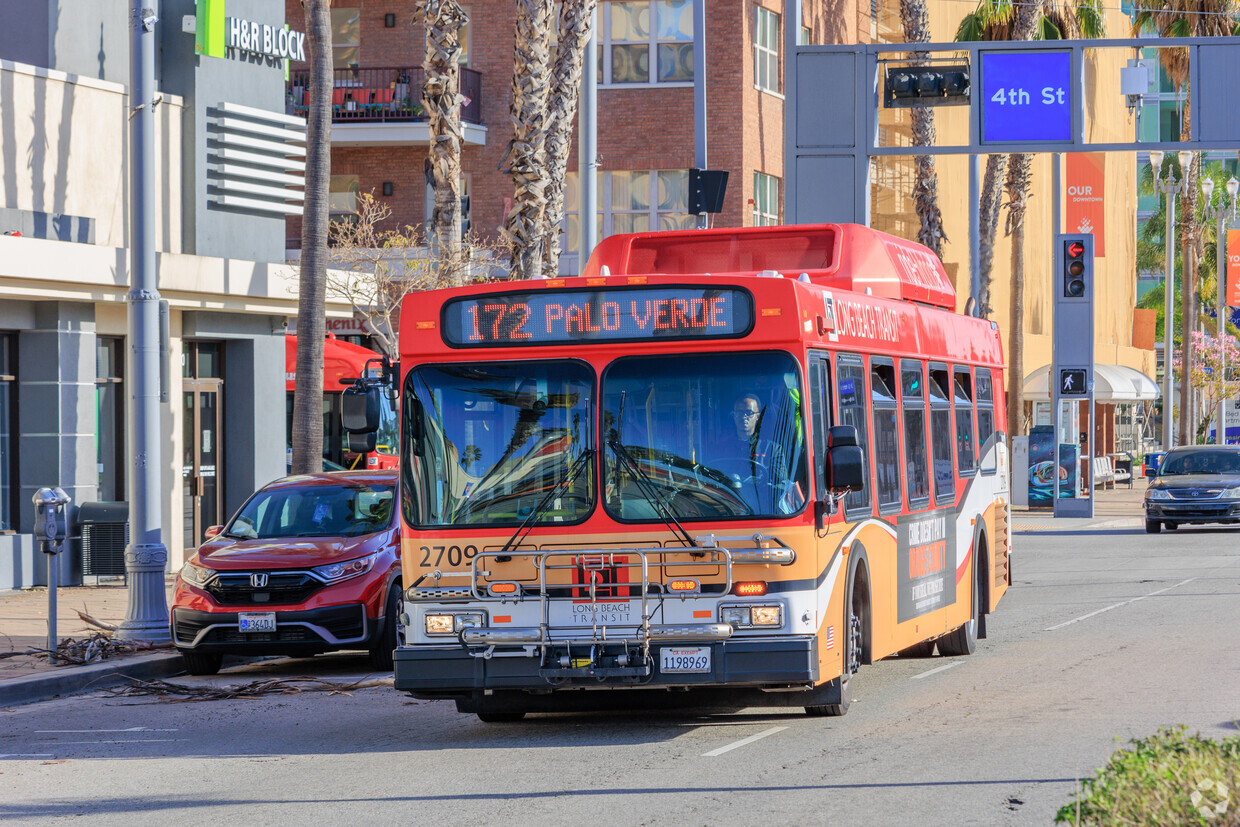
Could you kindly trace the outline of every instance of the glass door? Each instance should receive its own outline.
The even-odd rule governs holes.
[[[206,528],[223,523],[221,480],[223,455],[221,449],[222,413],[222,380],[220,376],[220,347],[218,343],[186,342],[183,366],[182,441],[183,458],[182,473],[184,520],[184,546],[187,550],[195,547],[203,541]]]

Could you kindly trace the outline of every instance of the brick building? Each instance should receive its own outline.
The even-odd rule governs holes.
[[[694,165],[693,13],[691,0],[601,0],[599,12],[600,73],[598,95],[600,238],[615,232],[694,226],[687,212],[687,170]],[[354,192],[372,192],[392,208],[392,226],[426,223],[431,207],[424,176],[428,130],[418,111],[425,36],[411,0],[334,0],[332,12],[336,84],[333,97],[333,212],[348,213]],[[711,0],[706,6],[708,167],[730,172],[723,212],[713,218],[716,226],[776,223],[780,220],[784,103],[782,92],[783,0]],[[465,135],[462,162],[473,230],[495,237],[514,191],[509,176],[501,171],[504,150],[512,135],[509,108],[513,63],[515,3],[511,0],[477,0],[464,4],[471,20],[464,33],[462,91],[469,100],[463,112]],[[876,33],[870,3],[806,1],[801,37],[817,43],[867,41]],[[570,160],[562,273],[577,272],[576,148]],[[306,100],[296,63],[289,79],[289,104],[292,112]],[[286,0],[287,20],[297,22],[303,15],[298,0]],[[291,248],[299,244],[299,219],[287,223]]]

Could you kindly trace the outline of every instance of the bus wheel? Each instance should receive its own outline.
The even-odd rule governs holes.
[[[526,713],[521,711],[480,711],[476,713],[478,718],[483,722],[488,723],[506,723],[517,722],[523,719]]]
[[[846,714],[851,703],[854,686],[854,676],[858,671],[862,661],[864,640],[862,619],[865,615],[865,602],[866,590],[859,587],[860,574],[855,571],[848,590],[848,600],[849,610],[847,627],[843,636],[844,654],[844,667],[843,674],[825,686],[837,693],[838,701],[833,703],[805,706],[805,712],[811,716],[840,716]]]
[[[927,658],[933,655],[935,647],[935,641],[923,641],[903,649],[898,652],[899,657],[904,658]]]
[[[973,654],[977,644],[980,607],[980,599],[981,585],[979,581],[982,568],[977,563],[977,554],[980,549],[976,549],[974,554],[975,564],[975,581],[972,588],[970,620],[947,635],[938,639],[937,643],[940,654],[947,656],[960,656]]]

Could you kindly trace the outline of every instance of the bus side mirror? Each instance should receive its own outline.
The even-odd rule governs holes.
[[[351,435],[369,433],[373,436],[379,429],[381,404],[380,389],[375,386],[357,387],[353,386],[343,390],[342,403],[342,423],[344,430]]]
[[[405,404],[409,407],[405,413],[404,422],[407,436],[416,453],[420,451],[420,446],[423,436],[423,405],[416,397],[411,396]]]
[[[824,477],[827,491],[851,490],[856,491],[862,490],[864,486],[864,466],[862,450],[858,444],[858,437],[856,427],[849,425],[841,425],[830,428],[827,441],[827,453],[824,464]]]
[[[375,432],[358,433],[354,432],[347,433],[348,449],[351,453],[368,454],[374,452],[376,448],[377,441]]]

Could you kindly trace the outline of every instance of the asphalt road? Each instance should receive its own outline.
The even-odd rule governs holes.
[[[826,720],[767,708],[705,718],[688,713],[621,712],[530,716],[519,724],[485,724],[444,702],[415,702],[384,687],[341,694],[268,695],[248,700],[190,702],[88,695],[0,711],[0,819],[46,823],[89,817],[91,823],[168,824],[432,823],[437,824],[750,824],[763,821],[803,824],[1048,824],[1082,777],[1093,773],[1121,743],[1176,723],[1215,738],[1240,735],[1240,533],[1202,528],[1148,536],[1136,528],[1109,531],[1020,533],[1015,536],[1014,583],[974,657],[884,661],[861,671],[858,698],[846,717]],[[367,676],[365,655],[334,655],[307,660],[273,660],[235,668],[218,677],[177,679],[195,686],[310,674],[342,682]]]

